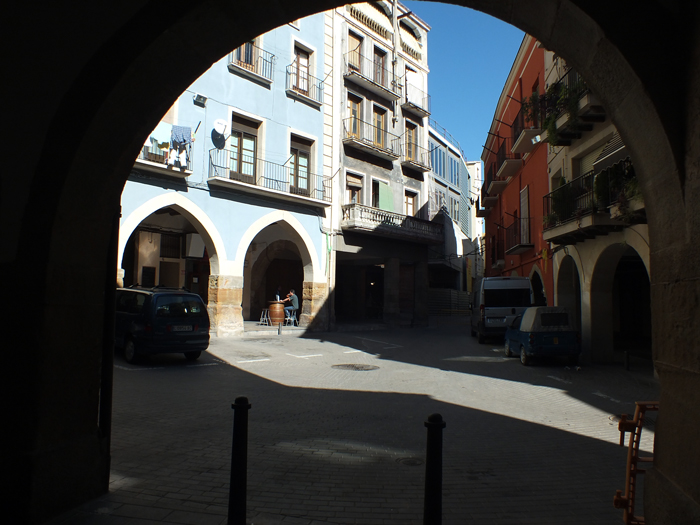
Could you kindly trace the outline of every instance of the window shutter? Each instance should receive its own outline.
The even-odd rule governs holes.
[[[521,239],[521,244],[530,244],[530,230],[529,193],[529,186],[525,186],[520,193],[520,213],[521,229],[520,233]]]
[[[359,188],[361,189],[362,187],[362,177],[347,173],[346,176],[346,182],[347,186]]]

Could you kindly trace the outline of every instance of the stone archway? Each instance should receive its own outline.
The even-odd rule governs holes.
[[[581,291],[581,280],[579,271],[576,263],[571,255],[567,255],[560,261],[559,270],[557,276],[557,306],[563,306],[567,308],[571,311],[577,327],[580,331],[582,326]]]
[[[610,244],[599,256],[594,267],[590,285],[590,333],[592,356],[595,362],[605,362],[622,361],[622,355],[615,357],[615,351],[632,353],[641,357],[650,358],[649,345],[651,340],[649,282],[649,278],[643,258],[628,244]]]
[[[15,46],[6,71],[10,92],[41,101],[35,105],[10,104],[4,113],[17,138],[3,173],[3,275],[12,276],[5,292],[20,301],[8,320],[18,329],[6,344],[26,348],[33,357],[33,367],[22,366],[24,355],[8,356],[7,369],[16,372],[17,402],[7,417],[19,423],[9,447],[16,452],[6,471],[16,482],[9,496],[35,522],[106,490],[109,472],[110,296],[116,270],[119,194],[143,140],[175,98],[215,60],[252,37],[291,20],[342,4],[333,0],[306,0],[284,5],[268,0],[244,4],[229,1],[171,2],[166,10],[156,3],[122,1],[119,10],[90,3],[90,9],[36,10],[33,4],[18,5],[7,39],[20,42],[32,33],[33,46]],[[646,523],[689,523],[700,514],[700,475],[687,458],[700,458],[700,422],[686,418],[700,402],[700,361],[697,349],[688,352],[687,344],[700,330],[698,266],[686,262],[698,260],[700,219],[694,207],[700,196],[700,120],[696,118],[700,108],[700,37],[697,1],[679,1],[671,8],[660,2],[610,3],[604,8],[578,0],[542,0],[536,4],[500,1],[463,0],[455,3],[482,10],[527,31],[573,64],[604,103],[634,158],[647,207],[652,248],[650,256],[654,335],[654,357],[662,388],[662,416],[656,430],[655,468],[647,475]],[[79,303],[85,311],[84,334],[70,331],[69,306]],[[179,48],[177,68],[162,56]],[[68,381],[66,363],[80,363]],[[100,191],[95,191],[95,169],[100,168]],[[109,162],[105,162],[105,141],[109,141]],[[208,39],[192,39],[195,34],[208,34]],[[92,240],[89,247],[81,241],[86,235]]]

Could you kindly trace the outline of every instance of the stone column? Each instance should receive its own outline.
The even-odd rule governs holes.
[[[223,337],[242,334],[244,329],[242,311],[243,276],[209,275],[209,298],[208,309],[212,331],[216,333],[218,337]]]
[[[304,326],[311,330],[315,330],[320,331],[328,329],[329,314],[328,293],[328,288],[326,283],[318,283],[305,281],[303,285],[301,310],[299,318],[300,326]]]
[[[384,322],[391,325],[397,325],[400,321],[400,306],[399,301],[400,295],[399,291],[400,281],[400,260],[397,258],[388,258],[385,263],[384,270],[384,295],[383,318]]]
[[[428,326],[429,322],[428,295],[428,268],[427,259],[416,261],[414,268],[414,311],[413,326]]]

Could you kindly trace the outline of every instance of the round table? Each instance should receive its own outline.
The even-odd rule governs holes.
[[[270,321],[271,325],[275,326],[281,323],[284,323],[284,303],[281,301],[269,301],[269,313]]]

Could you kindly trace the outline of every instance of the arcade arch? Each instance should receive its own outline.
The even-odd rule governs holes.
[[[99,395],[95,371],[109,364],[109,306],[104,302],[115,275],[119,194],[144,138],[180,92],[219,57],[257,35],[288,21],[342,4],[334,0],[295,3],[283,11],[277,2],[262,0],[248,6],[244,17],[237,2],[214,0],[199,3],[180,3],[165,11],[155,3],[123,2],[119,11],[76,10],[56,23],[55,12],[38,13],[29,3],[16,18],[15,30],[24,31],[31,22],[36,45],[25,51],[18,48],[7,75],[18,93],[34,93],[38,82],[47,80],[25,66],[37,60],[31,53],[43,46],[60,67],[52,79],[55,87],[37,107],[34,120],[25,103],[8,109],[8,122],[31,122],[34,140],[19,145],[5,170],[14,197],[5,210],[8,228],[3,264],[6,275],[32,275],[32,279],[15,279],[7,293],[22,299],[35,314],[26,317],[24,308],[14,308],[10,320],[22,336],[10,340],[31,350],[36,367],[24,367],[19,352],[6,366],[18,374],[14,419],[25,422],[14,436],[18,459],[7,471],[18,482],[11,496],[37,521],[107,488],[109,427],[100,415],[100,433],[93,426]],[[700,402],[698,352],[684,344],[698,332],[698,267],[686,262],[696,260],[700,219],[693,208],[700,195],[697,158],[700,151],[697,92],[700,63],[697,2],[678,2],[673,11],[657,2],[642,2],[632,10],[625,4],[610,4],[604,10],[577,0],[545,0],[522,7],[516,2],[487,2],[464,0],[455,3],[480,9],[527,31],[572,63],[612,112],[613,121],[634,157],[645,200],[654,249],[651,253],[655,357],[661,381],[663,418],[659,419],[655,465],[645,480],[645,509],[648,523],[689,522],[700,514],[700,481],[688,457],[698,457],[700,424],[685,417]],[[86,333],[77,338],[62,315],[66,304],[84,304]],[[64,363],[82,362],[81,372],[70,376],[73,388],[65,389],[65,371],[50,356],[61,355]],[[82,277],[83,287],[68,287],[60,276],[69,270]],[[94,26],[100,33],[86,33],[79,46],[59,37],[66,33],[80,34]],[[180,49],[176,68],[161,56],[171,49]],[[94,192],[94,166],[103,167],[100,192]],[[88,246],[73,233],[85,228],[95,241]],[[196,33],[213,36],[184,47],[180,44]],[[111,163],[104,163],[104,137],[110,137]],[[103,355],[94,351],[94,341],[105,341]],[[674,82],[657,71],[673,71]],[[75,390],[91,393],[77,399]],[[30,487],[43,486],[42,496]],[[688,322],[679,328],[678,315]],[[609,24],[620,18],[625,24]]]

